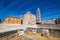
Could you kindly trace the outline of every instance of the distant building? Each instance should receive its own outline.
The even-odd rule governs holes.
[[[32,25],[36,24],[36,16],[34,15],[29,11],[27,11],[25,15],[24,13],[23,22],[23,24],[28,25]]]
[[[9,24],[20,24],[20,18],[18,18],[13,16],[9,16],[5,19],[4,23]]]
[[[60,24],[60,18],[58,18],[55,20],[55,24]]]
[[[42,19],[42,24],[55,24],[54,20],[52,19],[44,19],[43,21]]]

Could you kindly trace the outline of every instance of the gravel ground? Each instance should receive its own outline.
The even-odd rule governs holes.
[[[8,32],[5,33],[1,34],[0,35],[0,40],[33,40],[31,39],[26,38],[28,37],[20,36],[18,35],[17,31],[12,31]],[[60,40],[60,38],[48,36],[41,36],[40,33],[32,34],[34,33],[27,31],[29,32],[25,32],[25,34],[29,35],[38,39],[39,40]]]

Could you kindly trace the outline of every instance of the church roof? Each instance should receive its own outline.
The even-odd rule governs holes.
[[[25,12],[28,13],[32,13],[29,11]]]
[[[27,11],[26,14],[28,14],[35,15],[31,13],[33,12]],[[24,13],[24,15],[25,15],[25,14]]]

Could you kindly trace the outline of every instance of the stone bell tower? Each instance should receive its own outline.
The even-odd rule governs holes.
[[[41,22],[41,18],[40,9],[38,7],[37,14],[37,24],[40,24]]]

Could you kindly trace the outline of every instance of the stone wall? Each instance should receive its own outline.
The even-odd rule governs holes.
[[[51,36],[60,37],[60,30],[54,29],[49,29],[49,33]]]

